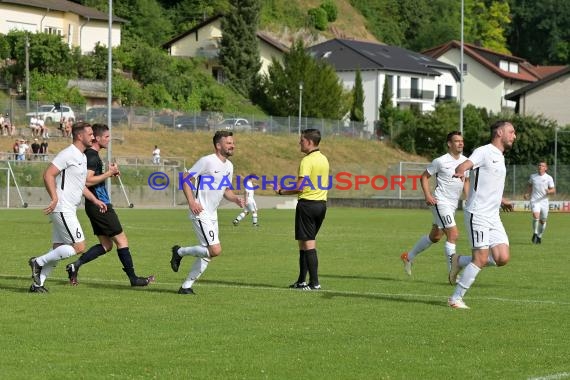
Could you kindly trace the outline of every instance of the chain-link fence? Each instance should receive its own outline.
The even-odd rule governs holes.
[[[343,136],[353,138],[368,139],[373,137],[372,126],[348,120],[337,120],[290,116],[283,117],[235,113],[210,112],[206,111],[184,112],[178,110],[137,107],[114,107],[111,111],[111,122],[113,126],[125,127],[131,129],[151,129],[168,128],[191,131],[204,130],[231,129],[249,132],[257,132],[273,134],[285,134],[298,133],[301,129],[312,128],[318,128],[324,136]],[[27,106],[25,101],[12,98],[0,102],[0,112],[8,114],[17,131],[17,136],[28,136],[31,132],[29,127],[31,116],[44,114],[44,107],[50,103],[34,101]],[[108,119],[106,106],[88,107],[84,105],[62,105],[56,111],[44,116],[45,121],[53,127],[59,125],[61,117],[71,113],[65,108],[65,114],[62,107],[69,107],[75,120],[83,120],[91,123],[96,122],[107,123]]]
[[[385,170],[379,171],[375,165],[348,164],[333,168],[330,179],[329,190],[329,198],[376,199],[423,199],[419,178],[428,163],[394,163]],[[113,203],[120,207],[133,203],[139,207],[170,207],[184,204],[184,196],[180,190],[180,181],[185,165],[183,159],[174,157],[160,165],[153,165],[147,160],[134,157],[121,157],[121,172],[122,184],[113,181],[112,190]],[[44,161],[21,161],[5,160],[0,162],[0,208],[9,207],[21,207],[24,203],[33,207],[45,206],[49,201],[43,185],[42,175],[48,162]],[[529,176],[536,171],[536,165],[512,165],[507,167],[507,177],[505,185],[505,196],[513,200],[522,200],[527,188]],[[568,200],[570,195],[570,164],[557,167],[557,194],[549,198],[553,200]],[[271,187],[264,188],[263,183],[290,180],[275,173],[260,173],[259,176],[267,176],[267,181],[261,178],[257,182],[261,187],[257,193],[261,195],[275,195]],[[237,176],[234,180],[234,186],[238,187]],[[240,178],[241,188],[243,190],[243,178]],[[123,196],[126,192],[129,201]],[[551,166],[549,174],[553,175]]]

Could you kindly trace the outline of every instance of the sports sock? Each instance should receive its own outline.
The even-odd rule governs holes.
[[[197,245],[196,246],[184,247],[180,247],[178,251],[179,256],[186,256],[188,255],[200,258],[210,258],[209,253],[207,248],[203,246]]]
[[[239,222],[244,218],[246,214],[243,212],[241,212],[236,218],[235,220],[238,222]]]
[[[451,269],[451,256],[456,253],[456,244],[448,241],[446,241],[444,245],[444,250],[446,261],[448,267],[448,271],[452,270]]]
[[[56,248],[41,256],[35,259],[38,264],[43,267],[50,263],[54,263],[72,256],[76,254],[75,249],[70,245],[61,245]]]
[[[462,298],[470,287],[474,282],[481,269],[474,264],[470,262],[465,268],[457,285],[454,293],[451,298],[456,299]]]
[[[412,249],[408,253],[408,260],[411,261],[420,253],[429,247],[434,243],[430,240],[428,235],[425,235],[419,239]]]
[[[203,274],[207,267],[211,259],[207,258],[196,258],[186,279],[182,284],[182,288],[188,289],[192,287],[194,282]]]
[[[57,262],[51,262],[53,263],[49,263],[42,267],[42,269],[40,273],[40,286],[43,286],[46,280],[49,275],[57,265]]]
[[[117,248],[117,252],[119,259],[123,265],[123,269],[129,278],[129,279],[133,278],[137,277],[136,276],[132,259],[132,256],[130,252],[129,247],[124,247],[122,248]]]
[[[258,222],[258,216],[257,212],[253,212],[252,215],[253,220],[253,224],[257,224]]]
[[[305,251],[303,250],[299,250],[299,275],[297,281],[297,283],[301,283],[306,282],[306,278],[308,270],[308,265],[306,259]]]
[[[472,256],[459,256],[458,263],[459,261],[459,266],[462,268],[466,267],[472,260]]]
[[[487,262],[487,266],[496,266],[496,263],[491,253],[489,253]]]
[[[539,223],[538,230],[538,234],[537,232],[538,237],[542,237],[543,234],[546,228],[546,222],[542,223]]]
[[[106,252],[105,248],[100,244],[95,244],[97,245],[92,246],[88,251],[83,254],[73,263],[76,269],[77,270],[80,266],[89,262],[99,257],[100,256],[105,254]]]
[[[533,232],[534,234],[538,234],[539,223],[539,219],[535,219],[533,218],[532,222],[532,226]]]
[[[305,251],[306,260],[310,279],[310,285],[319,285],[318,272],[318,258],[316,249],[311,249]]]

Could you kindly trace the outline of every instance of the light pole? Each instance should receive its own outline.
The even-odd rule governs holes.
[[[460,112],[459,121],[460,131],[463,135],[463,84],[464,78],[463,80],[464,68],[464,0],[461,0],[461,34],[460,39],[461,37],[460,46],[460,91],[459,98]]]
[[[555,143],[554,150],[554,172],[553,179],[556,186],[557,180],[557,176],[558,156],[558,133],[570,133],[570,130],[565,130],[559,131],[559,127],[555,127],[555,138],[554,145]]]
[[[26,112],[29,112],[30,106],[30,86],[29,59],[29,50],[30,46],[29,39],[29,35],[30,34],[26,33],[25,46],[25,75],[26,85],[25,83],[26,91]]]
[[[303,85],[303,81],[299,82],[299,114],[298,127],[298,131],[299,137],[301,134],[301,121],[302,113],[301,115],[302,109],[302,99]]]
[[[108,13],[108,54],[107,77],[107,123],[111,137],[109,140],[107,150],[107,160],[109,164],[112,162],[112,124],[111,120],[112,94],[112,34],[113,12],[113,4],[112,0],[108,0],[108,5],[109,6]],[[109,198],[109,201],[111,201],[111,178],[107,178],[106,186]]]

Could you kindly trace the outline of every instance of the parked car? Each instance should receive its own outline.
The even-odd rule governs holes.
[[[108,121],[107,114],[107,107],[93,107],[88,110],[85,117],[85,121],[92,123],[98,122],[101,123],[105,123]],[[117,107],[111,107],[111,123],[114,124],[128,123],[128,112],[125,108]]]
[[[66,119],[71,119],[73,122],[75,119],[75,113],[69,106],[57,104],[50,105],[43,105],[38,107],[36,111],[29,112],[25,114],[26,118],[29,119],[32,117],[39,117],[41,116],[46,123],[56,122],[60,121],[62,117]]]
[[[225,119],[216,126],[216,130],[223,129],[237,131],[245,131],[250,132],[252,129],[252,127],[248,120],[243,118],[228,118],[230,119]]]
[[[208,118],[200,115],[194,115],[184,114],[175,116],[166,114],[167,115],[160,115],[155,117],[154,121],[160,124],[177,129],[196,130],[209,130],[210,126]]]

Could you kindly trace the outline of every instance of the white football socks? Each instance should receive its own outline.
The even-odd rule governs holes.
[[[187,255],[196,257],[201,258],[209,258],[209,253],[207,248],[203,246],[197,245],[196,246],[184,247],[180,247],[178,250],[178,254],[181,256],[187,256]]]

